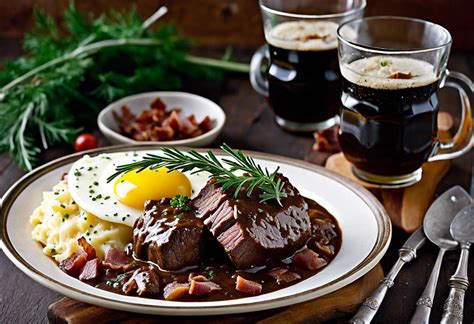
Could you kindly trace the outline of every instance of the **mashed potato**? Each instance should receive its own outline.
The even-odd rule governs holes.
[[[81,252],[82,250],[77,243],[77,239],[84,236],[87,240],[95,249],[98,256],[103,258],[108,249],[112,247],[123,249],[125,245],[132,241],[132,228],[127,226],[102,220],[80,208],[71,198],[66,181],[62,181],[53,187],[53,191],[43,192],[43,200],[41,204],[33,213],[30,217],[30,221],[34,226],[32,234],[33,239],[40,242],[44,246],[43,250],[44,254],[53,257],[57,262],[61,262],[75,252]]]

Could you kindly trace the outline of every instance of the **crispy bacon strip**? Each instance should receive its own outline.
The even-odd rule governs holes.
[[[87,240],[83,237],[82,237],[78,239],[78,245],[81,246],[81,247],[86,254],[87,252],[87,260],[91,260],[95,258],[96,258],[96,252],[93,246],[87,242]]]
[[[145,110],[136,116],[130,112],[130,109],[125,105],[121,107],[121,114],[114,112],[113,114],[116,121],[122,134],[139,141],[163,141],[184,139],[196,137],[207,132],[212,129],[213,120],[206,115],[199,124],[194,115],[185,116],[180,108],[174,108],[167,111],[164,103],[158,96],[150,105],[150,110]]]
[[[76,277],[80,274],[82,269],[86,263],[87,261],[88,256],[86,252],[83,252],[79,253],[74,253],[69,257],[60,262],[59,266],[61,270],[72,276]]]

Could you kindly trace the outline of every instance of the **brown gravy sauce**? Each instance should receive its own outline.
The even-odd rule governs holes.
[[[291,257],[274,264],[270,264],[256,269],[243,271],[235,269],[225,254],[219,251],[206,253],[212,256],[203,261],[199,266],[182,270],[178,272],[172,272],[162,271],[157,268],[160,282],[160,293],[145,297],[163,299],[163,288],[169,283],[176,281],[180,283],[186,283],[190,274],[202,275],[218,285],[223,289],[204,296],[185,295],[180,301],[215,301],[242,298],[252,296],[235,290],[235,282],[237,275],[262,284],[263,288],[261,294],[269,293],[298,283],[314,275],[328,266],[315,270],[307,270],[291,262]],[[342,234],[337,221],[329,212],[313,200],[305,198],[308,204],[312,230],[312,234],[306,246],[315,251],[329,263],[335,258],[340,249],[342,242]],[[101,277],[89,283],[95,287],[123,295],[122,286],[116,278],[121,275],[124,271],[107,270]],[[288,283],[277,283],[275,279],[268,275],[267,271],[277,267],[287,269],[300,275],[302,278]],[[334,253],[326,254],[318,247],[318,243],[330,249]],[[149,262],[135,260],[137,268],[144,266],[150,266]]]

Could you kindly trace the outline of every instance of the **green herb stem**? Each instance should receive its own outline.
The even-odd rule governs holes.
[[[8,90],[30,79],[36,75],[52,67],[77,58],[81,56],[85,56],[90,55],[107,48],[129,46],[159,46],[163,43],[155,39],[121,38],[123,39],[114,39],[101,41],[82,46],[69,53],[48,62],[33,69],[2,87],[0,91],[0,100],[2,100]],[[249,64],[234,62],[202,57],[191,55],[186,55],[185,60],[190,63],[211,67],[218,68],[226,71],[248,73],[249,71]]]
[[[245,63],[234,62],[225,60],[215,59],[205,57],[201,57],[192,55],[187,55],[185,58],[186,61],[192,63],[205,66],[212,67],[231,72],[249,73],[249,68],[250,70],[249,64]]]

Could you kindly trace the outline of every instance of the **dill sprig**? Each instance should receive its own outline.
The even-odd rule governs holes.
[[[165,167],[171,170],[179,170],[183,172],[189,171],[193,174],[203,171],[208,172],[216,179],[217,183],[221,185],[223,190],[234,188],[234,197],[237,198],[241,190],[245,188],[247,196],[250,196],[256,188],[260,189],[259,198],[262,203],[270,200],[274,200],[281,206],[281,199],[288,196],[283,189],[285,183],[277,176],[279,168],[271,172],[257,164],[254,159],[246,155],[240,150],[235,150],[226,144],[222,144],[221,150],[231,157],[222,159],[226,166],[218,159],[212,151],[204,153],[200,153],[194,150],[183,152],[173,148],[162,147],[163,156],[152,154],[148,154],[142,157],[142,160],[127,164],[117,166],[115,173],[108,177],[107,181],[110,182],[119,175],[133,171],[140,172],[146,169],[154,169]],[[236,174],[236,172],[244,172],[245,174]]]

